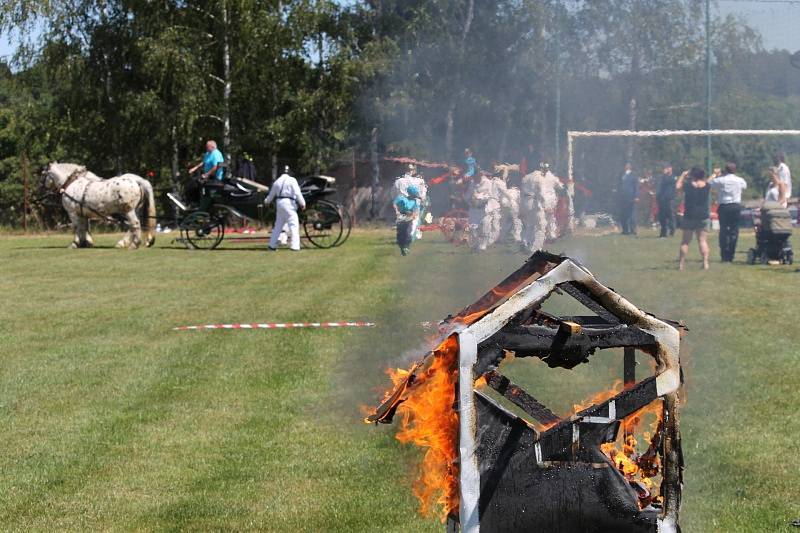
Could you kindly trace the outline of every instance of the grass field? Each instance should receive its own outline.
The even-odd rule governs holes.
[[[384,366],[404,366],[424,338],[414,322],[441,318],[468,303],[520,264],[524,256],[502,249],[478,257],[427,235],[408,258],[400,258],[388,231],[363,231],[338,250],[269,254],[255,250],[184,251],[162,240],[156,249],[129,252],[111,249],[115,236],[99,236],[96,250],[67,250],[68,236],[0,237],[0,289],[4,303],[0,308],[0,425],[0,527],[5,530],[218,530],[327,531],[442,531],[438,521],[420,518],[409,488],[417,451],[394,441],[394,428],[362,425],[360,406],[371,403],[385,384]],[[686,465],[682,524],[687,532],[791,531],[790,521],[800,517],[800,394],[796,290],[800,276],[793,268],[715,264],[705,273],[695,261],[685,273],[675,271],[676,240],[664,241],[647,234],[636,239],[613,236],[576,238],[553,247],[578,257],[601,280],[647,310],[689,324],[683,357],[687,385],[682,427]],[[612,351],[573,371],[557,371],[532,361],[517,361],[509,372],[558,412],[621,375],[621,359]],[[378,327],[368,330],[174,332],[172,326],[216,322],[339,320],[376,320]],[[752,244],[752,235],[745,235],[740,250]]]

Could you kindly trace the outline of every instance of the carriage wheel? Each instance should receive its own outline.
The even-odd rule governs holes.
[[[335,244],[337,247],[342,245],[349,238],[352,228],[352,219],[347,209],[339,206],[339,210],[342,215],[343,223],[343,232],[341,236]]]
[[[456,245],[466,244],[469,231],[468,216],[468,211],[461,209],[452,209],[444,214],[440,223],[441,230],[447,240]]]
[[[203,250],[211,250],[217,247],[221,242],[224,236],[224,221],[206,212],[200,211],[191,214],[184,218],[180,225],[181,235],[184,241],[189,243],[192,248]]]
[[[304,212],[302,222],[305,235],[314,247],[325,249],[336,246],[343,234],[344,225],[342,216],[337,206],[330,202],[324,201],[320,201],[308,206]]]

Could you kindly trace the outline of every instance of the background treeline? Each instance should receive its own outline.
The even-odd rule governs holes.
[[[203,139],[214,138],[233,160],[245,152],[252,155],[265,182],[280,165],[291,164],[299,173],[323,170],[353,157],[368,161],[390,154],[459,162],[464,146],[472,146],[484,167],[492,160],[548,159],[565,172],[566,129],[648,129],[705,127],[705,52],[702,3],[695,0],[424,0],[276,0],[45,0],[6,0],[0,7],[0,31],[24,37],[12,65],[0,65],[0,223],[18,223],[22,194],[22,167],[26,158],[35,182],[42,165],[51,160],[83,162],[100,175],[154,170],[158,187],[169,188],[173,177],[202,152]],[[743,21],[730,17],[712,21],[714,128],[800,128],[800,70],[792,68],[789,51],[764,51],[758,34]],[[601,192],[609,188],[626,158],[643,167],[668,158],[680,166],[705,162],[703,139],[637,141],[582,141],[576,154],[577,174]],[[714,141],[715,159],[735,159],[759,189],[773,150],[798,151],[797,139],[730,139]]]

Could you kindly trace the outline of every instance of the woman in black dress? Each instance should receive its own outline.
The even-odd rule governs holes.
[[[710,191],[704,170],[694,166],[690,171],[683,172],[676,183],[676,189],[684,191],[684,213],[681,228],[683,232],[679,256],[679,270],[684,270],[685,261],[693,233],[697,236],[699,248],[703,261],[703,269],[707,270],[709,266],[709,247],[707,241],[707,236],[710,217],[709,201]],[[689,181],[685,181],[688,176]]]

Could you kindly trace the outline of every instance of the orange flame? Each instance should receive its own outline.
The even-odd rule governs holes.
[[[459,504],[458,479],[458,416],[454,408],[457,378],[458,344],[456,336],[450,336],[442,342],[434,352],[434,361],[426,371],[418,375],[414,385],[414,393],[409,395],[399,406],[397,412],[401,417],[401,426],[396,437],[401,443],[412,443],[426,450],[412,489],[420,504],[420,511],[424,516],[438,515],[444,523],[449,513],[457,509]],[[396,386],[407,377],[408,371],[391,372],[392,380]]]
[[[656,436],[663,418],[663,402],[657,401],[631,414],[622,421],[621,443],[621,451],[617,442],[603,443],[601,449],[629,482],[639,481],[650,491],[653,487],[653,478],[660,470],[660,458],[651,445]],[[646,416],[650,416],[654,419],[651,423],[650,430],[643,432],[642,438],[648,444],[648,449],[642,454],[638,453],[638,442],[636,436],[637,430]],[[640,500],[640,505],[645,503]]]

